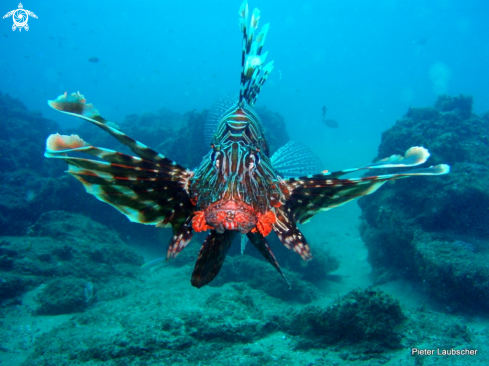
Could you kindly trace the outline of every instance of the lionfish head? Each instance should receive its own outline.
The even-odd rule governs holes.
[[[217,145],[212,144],[212,151],[205,157],[203,162],[194,176],[192,189],[194,202],[197,206],[197,210],[193,219],[192,225],[195,231],[204,231],[208,229],[215,229],[218,233],[222,233],[226,230],[234,230],[245,234],[249,232],[259,232],[266,236],[271,230],[271,225],[276,220],[272,209],[280,204],[280,191],[277,178],[272,169],[266,169],[267,164],[262,164],[262,159],[269,159],[260,155],[260,149],[240,142],[228,142]]]

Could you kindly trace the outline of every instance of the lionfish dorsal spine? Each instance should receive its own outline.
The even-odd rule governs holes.
[[[255,8],[250,19],[249,18],[247,1],[245,0],[240,9],[240,24],[243,35],[242,58],[241,86],[239,96],[239,104],[241,105],[246,101],[251,107],[255,103],[262,86],[265,82],[268,76],[273,69],[273,61],[264,65],[268,52],[261,54],[263,47],[269,28],[269,24],[264,24],[255,38],[255,32],[259,25],[260,11]]]

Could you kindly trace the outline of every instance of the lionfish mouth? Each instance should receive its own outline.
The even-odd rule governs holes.
[[[212,204],[205,210],[204,215],[207,225],[212,226],[218,233],[222,233],[226,230],[235,230],[245,234],[255,227],[257,223],[257,217],[253,207],[242,202],[231,200],[226,201],[218,201]]]

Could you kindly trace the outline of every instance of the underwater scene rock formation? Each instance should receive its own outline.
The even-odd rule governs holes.
[[[410,354],[413,347],[445,350],[484,349],[489,334],[483,321],[489,305],[488,236],[489,113],[479,116],[472,113],[472,97],[441,96],[432,108],[410,108],[405,116],[383,134],[377,159],[402,153],[411,146],[424,146],[432,152],[431,164],[449,163],[453,172],[437,179],[415,178],[388,183],[377,192],[358,201],[362,211],[359,229],[341,235],[317,218],[310,224],[318,234],[310,238],[314,259],[306,264],[271,234],[269,242],[292,288],[288,289],[280,277],[251,245],[247,245],[242,256],[239,240],[234,243],[218,277],[208,287],[198,290],[190,286],[189,277],[203,237],[199,234],[175,260],[143,266],[157,252],[163,257],[171,231],[132,223],[114,209],[86,194],[76,180],[64,173],[65,163],[43,158],[46,136],[54,132],[79,134],[93,145],[121,149],[115,140],[87,123],[65,132],[56,123],[26,109],[21,101],[0,93],[0,323],[0,359],[4,365],[296,365],[396,364],[409,365],[457,364],[457,358],[427,358]],[[155,113],[128,116],[117,125],[122,131],[184,165],[195,167],[209,150],[202,138],[206,112],[191,111],[181,115],[165,109]],[[343,264],[348,260],[330,247],[355,244],[368,249],[368,260],[352,259],[354,272],[370,264],[373,272],[366,287],[351,282]],[[290,140],[282,115],[264,108],[258,110],[273,152]],[[398,289],[422,298],[415,306],[408,306]],[[486,365],[489,359],[484,353],[476,361]],[[391,284],[397,284],[398,291],[391,291]]]
[[[361,198],[359,202],[363,215],[362,236],[369,250],[369,260],[378,276],[377,282],[387,281],[400,276],[422,283],[428,294],[445,305],[448,311],[462,310],[483,311],[489,308],[489,113],[479,116],[472,113],[472,97],[466,96],[452,97],[444,95],[439,97],[433,107],[419,108],[410,108],[404,117],[382,135],[382,141],[379,147],[379,157],[399,153],[404,147],[416,145],[429,146],[433,164],[443,161],[451,165],[451,173],[440,179],[428,181],[418,180],[414,182],[400,181],[374,195]]]

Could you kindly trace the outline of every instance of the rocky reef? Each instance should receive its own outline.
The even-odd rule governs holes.
[[[15,235],[24,234],[29,226],[33,224],[41,214],[50,210],[61,209],[66,203],[60,201],[57,197],[68,195],[70,190],[71,183],[68,177],[59,178],[62,174],[64,167],[47,160],[43,157],[46,137],[49,133],[58,131],[58,127],[55,122],[42,118],[41,113],[28,111],[20,101],[0,92],[0,165],[1,169],[0,180],[0,231],[5,235]]]
[[[0,303],[16,302],[25,293],[42,284],[48,285],[39,297],[40,307],[39,312],[45,314],[64,314],[81,310],[79,300],[85,300],[84,289],[89,282],[96,288],[119,276],[131,278],[137,273],[142,262],[142,258],[134,253],[119,237],[116,232],[86,217],[61,211],[50,211],[42,215],[29,231],[29,235],[13,237],[2,236],[0,242]],[[77,303],[71,311],[67,311],[67,303]],[[62,311],[54,310],[56,306],[64,308]],[[57,305],[52,304],[55,300]]]
[[[292,335],[303,335],[296,347],[301,349],[314,348],[322,348],[328,345],[341,343],[347,345],[364,345],[366,353],[381,353],[388,349],[401,348],[401,325],[406,319],[399,302],[384,292],[371,288],[365,290],[354,290],[338,300],[328,308],[307,307],[290,319],[289,331]]]
[[[430,150],[430,164],[448,163],[451,167],[451,174],[442,177],[432,178],[421,177],[398,181],[359,201],[363,214],[362,237],[369,250],[369,259],[377,275],[378,283],[401,277],[412,279],[420,283],[431,296],[440,301],[447,310],[452,311],[459,309],[485,310],[489,309],[489,271],[487,264],[489,257],[489,162],[489,113],[479,116],[472,113],[472,98],[462,95],[458,97],[440,96],[432,108],[410,108],[405,116],[391,128],[383,133],[377,159],[401,153],[411,146],[424,146]]]

